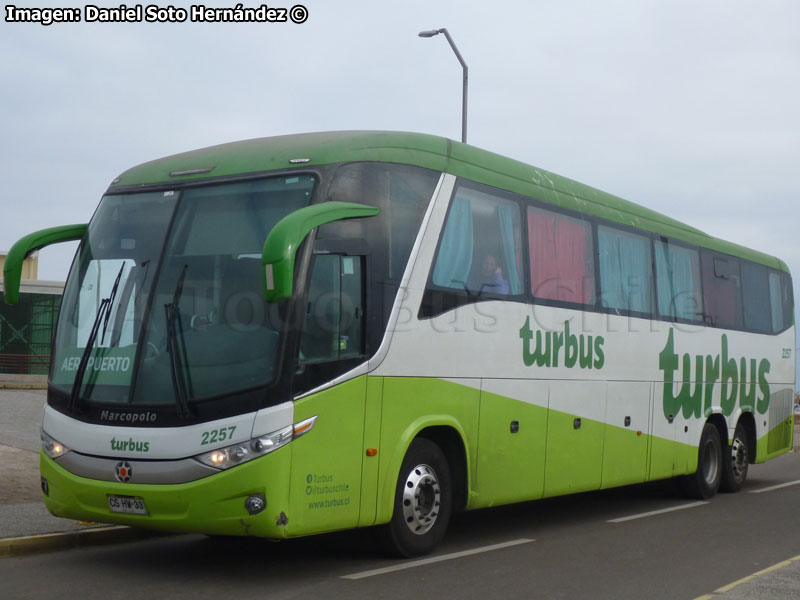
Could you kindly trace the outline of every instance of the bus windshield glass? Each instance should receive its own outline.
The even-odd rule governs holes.
[[[113,405],[177,409],[184,417],[197,412],[197,407],[208,408],[243,390],[263,389],[275,379],[280,338],[279,320],[263,299],[261,253],[266,236],[281,218],[309,204],[316,180],[308,175],[255,180],[171,191],[105,196],[90,225],[88,235],[81,247],[66,286],[51,376],[53,389],[72,398],[66,408],[79,401],[82,407]]]

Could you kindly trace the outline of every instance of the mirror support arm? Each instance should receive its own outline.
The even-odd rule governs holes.
[[[27,235],[16,242],[8,253],[4,267],[4,297],[6,304],[13,305],[19,301],[19,293],[23,263],[25,259],[30,253],[52,244],[83,239],[88,227],[88,224],[75,224],[44,229]]]
[[[262,264],[264,268],[264,292],[267,303],[291,298],[293,289],[294,266],[297,249],[311,230],[326,223],[340,220],[375,216],[380,212],[379,208],[361,204],[335,201],[308,206],[291,213],[279,221],[268,235],[262,253]]]

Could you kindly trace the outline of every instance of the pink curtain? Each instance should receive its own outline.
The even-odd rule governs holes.
[[[530,261],[531,289],[535,297],[546,299],[586,304],[592,301],[594,286],[591,268],[591,258],[589,237],[591,233],[587,225],[576,220],[529,207],[528,212],[528,237],[531,256]]]
[[[530,259],[531,291],[535,297],[554,300],[558,299],[558,289],[557,280],[558,272],[555,253],[555,238],[554,215],[538,210],[528,208],[528,232]]]

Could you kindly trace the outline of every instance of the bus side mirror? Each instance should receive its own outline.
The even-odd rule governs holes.
[[[262,254],[264,293],[266,302],[275,302],[292,297],[295,257],[297,249],[311,230],[326,223],[345,219],[375,216],[380,212],[379,208],[356,203],[338,202],[325,202],[297,210],[279,221],[266,238]]]
[[[4,297],[6,304],[12,305],[18,303],[23,261],[30,253],[52,244],[83,239],[88,227],[87,223],[48,228],[26,235],[14,244],[8,254],[4,267]]]

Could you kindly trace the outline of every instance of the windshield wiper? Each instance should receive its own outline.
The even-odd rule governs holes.
[[[101,300],[97,313],[93,322],[87,342],[76,371],[75,380],[72,387],[70,399],[67,405],[67,411],[72,412],[75,408],[88,364],[101,324],[104,320],[103,327],[103,336],[101,339],[101,344],[104,340],[112,306],[117,293],[122,274],[126,263],[123,261],[110,293],[108,297]]]
[[[103,334],[101,338],[101,344],[104,343],[109,320],[111,313],[111,307],[113,306],[117,293],[121,279],[122,274],[125,266],[124,260],[120,269],[114,283],[110,294],[107,300],[106,310],[103,327]]]
[[[119,304],[117,311],[124,314],[129,307],[133,296],[134,307],[136,304],[136,298],[141,292],[143,288],[143,284],[146,277],[150,261],[149,259],[143,261],[141,265],[134,265],[129,272],[125,283],[118,292],[120,296]],[[109,346],[114,347],[119,347],[123,328],[126,320],[117,318],[112,326]],[[134,296],[134,289],[138,290]],[[134,320],[138,316],[134,314]],[[112,305],[114,300],[112,297]]]
[[[172,302],[164,305],[165,310],[167,334],[167,351],[170,357],[171,376],[177,405],[180,415],[187,420],[191,415],[187,397],[192,395],[191,386],[191,381],[188,375],[188,365],[186,361],[187,356],[179,308],[179,302],[188,265],[187,263],[183,268],[177,282],[173,297]]]

